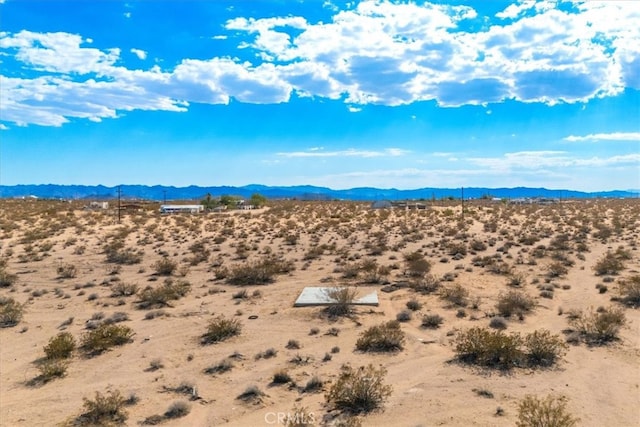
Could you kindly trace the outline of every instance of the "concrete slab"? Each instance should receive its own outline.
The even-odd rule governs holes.
[[[328,295],[334,287],[305,287],[294,304],[294,307],[315,306],[328,306],[336,303],[337,302]],[[377,292],[373,292],[360,297],[353,301],[351,305],[357,305],[378,306],[379,302]]]

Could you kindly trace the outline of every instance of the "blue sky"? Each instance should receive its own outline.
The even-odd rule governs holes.
[[[364,186],[402,189],[461,186],[566,188],[586,191],[640,188],[640,1],[545,2],[458,1],[174,0],[0,0],[0,184],[82,184],[243,185],[247,184],[286,185],[311,184],[340,189]]]

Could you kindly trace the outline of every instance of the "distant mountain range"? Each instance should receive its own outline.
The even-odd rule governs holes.
[[[254,184],[240,187],[226,186],[202,187],[197,186],[179,187],[168,186],[124,185],[120,186],[122,198],[129,199],[141,199],[158,201],[169,200],[200,200],[208,193],[213,196],[230,195],[248,198],[254,193],[258,193],[268,198],[283,198],[307,200],[330,200],[334,199],[368,201],[376,200],[437,199],[452,197],[459,199],[462,194],[461,188],[425,188],[409,190],[369,188],[365,187],[342,190],[334,190],[329,188],[312,186],[267,186]],[[464,199],[475,199],[483,197],[518,198],[542,197],[547,198],[631,198],[640,197],[640,190],[622,190],[591,192],[524,187],[506,188],[481,188],[464,188]],[[0,198],[29,197],[67,199],[112,199],[117,197],[118,187],[45,184],[47,185],[30,185],[0,186]]]

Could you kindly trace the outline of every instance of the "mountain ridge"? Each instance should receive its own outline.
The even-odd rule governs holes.
[[[390,188],[361,187],[341,190],[309,185],[283,186],[269,186],[258,184],[251,184],[244,186],[192,186],[183,187],[156,185],[126,185],[116,186],[92,185],[22,184],[20,185],[0,185],[0,198],[15,198],[26,197],[76,199],[112,199],[117,197],[117,191],[120,187],[122,197],[160,201],[167,200],[199,200],[209,194],[216,196],[227,194],[247,198],[257,192],[268,198],[283,198],[311,200],[326,200],[339,199],[359,201],[386,200],[421,199],[462,198],[462,188],[442,188],[428,187],[405,190]],[[549,189],[541,187],[501,187],[497,188],[481,187],[464,187],[464,199],[474,199],[485,197],[512,198],[533,197],[558,198],[634,198],[640,196],[640,191],[622,190],[587,192],[564,189]]]

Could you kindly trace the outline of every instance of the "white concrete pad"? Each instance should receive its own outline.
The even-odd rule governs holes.
[[[329,297],[329,294],[334,287],[305,287],[294,304],[294,307],[315,306],[326,306],[336,304],[335,300]],[[358,298],[353,301],[351,305],[359,305],[378,306],[379,304],[377,292],[376,291]]]

